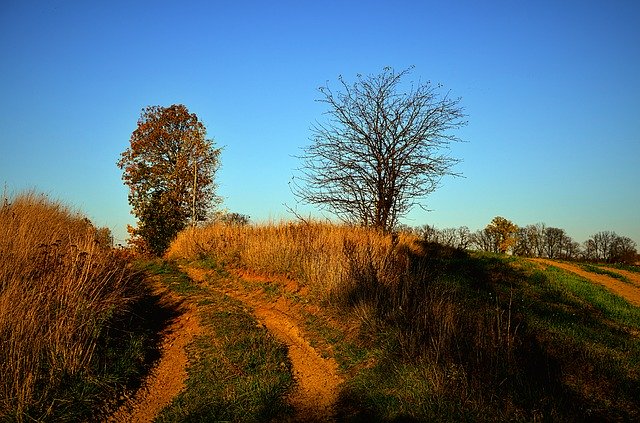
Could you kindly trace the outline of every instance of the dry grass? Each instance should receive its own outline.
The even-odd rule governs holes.
[[[338,360],[352,377],[345,383],[342,403],[345,419],[392,420],[409,416],[421,421],[443,420],[532,421],[637,420],[637,399],[626,393],[637,391],[637,341],[623,332],[605,329],[616,318],[611,304],[601,305],[589,295],[566,291],[570,285],[552,275],[535,272],[517,259],[488,254],[474,254],[400,234],[395,237],[359,228],[316,223],[279,223],[256,225],[215,225],[182,231],[167,252],[171,259],[213,259],[216,265],[245,268],[255,273],[285,275],[310,288],[311,300],[323,306],[321,314],[331,316],[325,324],[318,324],[318,333],[333,345]],[[589,350],[598,343],[608,355],[598,356]],[[630,351],[624,359],[617,358],[621,350]],[[592,313],[600,309],[608,318]],[[617,392],[605,386],[622,386]],[[633,320],[620,321],[623,328]],[[636,311],[625,309],[627,314],[635,316]],[[582,393],[575,386],[588,387]]]
[[[417,364],[428,369],[432,377],[427,392],[442,398],[459,397],[466,401],[485,403],[484,397],[495,395],[499,385],[508,377],[517,345],[516,328],[510,313],[510,305],[494,303],[487,308],[484,300],[477,304],[451,276],[464,271],[469,259],[466,253],[450,248],[434,246],[408,234],[386,235],[362,228],[316,223],[283,223],[239,226],[217,224],[181,232],[168,251],[169,258],[194,260],[212,257],[218,264],[245,268],[257,273],[286,275],[307,286],[316,301],[325,304],[329,303],[345,325],[356,328],[365,344],[380,346],[392,361]]]
[[[206,257],[213,257],[224,264],[249,269],[258,273],[285,275],[309,287],[311,291],[324,299],[342,287],[344,282],[349,276],[349,258],[370,263],[376,271],[385,272],[385,267],[397,244],[409,245],[411,240],[405,235],[394,238],[361,228],[323,223],[309,223],[274,222],[260,225],[236,225],[214,224],[201,228],[190,228],[180,233],[167,252],[169,258],[196,259]]]
[[[502,360],[511,353],[514,333],[510,316],[506,316],[502,307],[478,310],[474,307],[461,307],[457,285],[440,281],[444,269],[438,268],[440,261],[455,262],[455,257],[442,257],[441,254],[458,254],[459,250],[447,248],[428,251],[429,245],[408,234],[386,235],[362,228],[322,223],[282,223],[261,225],[230,225],[216,224],[202,228],[192,228],[180,233],[168,251],[169,258],[197,259],[211,257],[224,264],[245,268],[257,273],[286,275],[307,286],[318,301],[332,304],[357,320],[362,327],[371,332],[392,331],[391,336],[404,357],[411,358],[429,356],[438,363],[445,356],[460,348],[461,339],[469,336],[467,349],[477,349],[471,353],[477,358],[499,345],[501,357],[492,357],[488,360]],[[470,323],[475,329],[469,330]]]
[[[22,421],[27,411],[39,413],[41,419],[57,407],[56,393],[69,379],[89,370],[100,336],[111,318],[121,312],[134,299],[133,276],[126,263],[113,249],[100,243],[98,232],[89,220],[58,203],[52,202],[44,196],[28,193],[19,196],[0,208],[0,339],[2,346],[0,355],[0,415],[11,415]]]

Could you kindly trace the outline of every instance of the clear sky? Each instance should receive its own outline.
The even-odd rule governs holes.
[[[287,184],[300,163],[295,157],[309,141],[311,124],[324,116],[317,88],[327,82],[336,87],[338,74],[353,82],[357,73],[376,74],[386,65],[401,70],[415,64],[411,78],[442,83],[452,95],[461,97],[470,123],[457,134],[469,142],[453,145],[450,154],[463,160],[455,169],[466,177],[444,179],[440,188],[426,200],[430,211],[414,210],[404,222],[413,225],[431,224],[441,228],[465,225],[476,231],[498,214],[520,225],[542,222],[563,229],[579,243],[598,231],[611,230],[640,242],[640,1],[625,1],[274,1],[53,1],[3,0],[0,4],[0,182],[13,193],[32,188],[66,202],[86,213],[98,225],[111,227],[118,242],[124,242],[126,224],[133,222],[116,160],[127,147],[142,107],[183,103],[207,126],[209,136],[224,148],[217,180],[227,210],[250,215],[253,221],[290,217],[283,204],[296,204]]]

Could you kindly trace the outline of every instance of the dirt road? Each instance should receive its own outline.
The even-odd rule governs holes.
[[[630,303],[636,306],[640,307],[640,279],[637,274],[631,272],[627,272],[616,269],[607,269],[620,274],[628,278],[632,283],[627,283],[609,276],[594,273],[583,270],[578,265],[546,259],[536,258],[531,260],[535,262],[550,266],[554,266],[578,275],[593,282],[604,286],[614,293],[624,298]]]
[[[289,399],[290,403],[295,411],[292,421],[321,422],[335,420],[335,408],[342,380],[339,375],[337,363],[331,358],[323,358],[310,344],[304,337],[302,329],[303,323],[298,311],[299,306],[293,304],[282,296],[276,299],[270,298],[260,289],[247,291],[239,287],[217,287],[209,283],[206,270],[187,267],[186,271],[190,278],[197,282],[206,284],[215,289],[219,289],[227,295],[238,300],[252,308],[257,320],[265,326],[275,337],[288,346],[289,356],[292,364],[296,386]],[[243,280],[249,283],[263,283],[264,279],[252,280],[250,276],[244,275]]]
[[[338,373],[336,361],[330,358],[324,358],[314,349],[304,337],[302,329],[303,322],[297,306],[281,296],[277,299],[268,298],[262,289],[244,290],[239,287],[224,287],[212,285],[205,270],[197,268],[183,268],[191,279],[198,283],[206,285],[242,302],[252,309],[255,316],[275,337],[288,346],[288,352],[292,365],[296,386],[288,399],[295,411],[290,421],[321,422],[334,421],[340,385],[342,381]],[[157,285],[155,294],[173,308],[179,310],[179,314],[162,332],[161,356],[156,366],[143,383],[141,388],[108,418],[107,422],[150,422],[184,389],[187,376],[186,368],[188,363],[185,348],[201,330],[198,320],[196,307],[187,301],[181,300],[167,289]],[[251,285],[251,278],[245,276],[243,280]]]
[[[176,295],[156,282],[153,294],[159,296],[161,303],[178,311],[179,313],[161,333],[161,350],[158,362],[135,395],[127,400],[107,421],[121,423],[135,423],[151,422],[159,413],[168,404],[184,389],[187,376],[186,368],[188,361],[185,348],[201,330],[198,320],[196,307],[191,304],[181,301]]]

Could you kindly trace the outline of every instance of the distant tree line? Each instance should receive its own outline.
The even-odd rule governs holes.
[[[638,261],[637,244],[628,237],[619,235],[612,231],[602,231],[594,234],[582,244],[572,239],[564,229],[548,226],[543,223],[531,224],[523,227],[519,227],[508,220],[498,216],[491,221],[485,228],[472,232],[465,226],[454,228],[439,229],[429,225],[413,228],[405,227],[401,230],[410,231],[419,236],[426,242],[432,242],[459,249],[477,250],[498,253],[506,253],[518,256],[614,263],[623,263],[632,264]]]

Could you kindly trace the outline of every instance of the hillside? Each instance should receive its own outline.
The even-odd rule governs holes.
[[[528,259],[458,250],[404,235],[393,237],[357,228],[321,224],[217,225],[184,231],[173,243],[166,259],[128,261],[122,253],[98,245],[95,228],[65,209],[30,199],[43,216],[50,212],[65,224],[48,236],[47,255],[39,252],[38,242],[6,237],[16,254],[22,254],[32,282],[28,290],[8,261],[0,269],[12,277],[2,290],[3,342],[13,341],[14,349],[4,350],[4,367],[20,365],[19,358],[37,346],[42,354],[32,359],[40,379],[17,407],[12,391],[23,372],[6,373],[2,421],[94,421],[308,421],[631,421],[640,419],[640,309],[637,302],[640,289],[639,269]],[[83,365],[64,369],[45,357],[64,357],[63,343],[34,342],[43,338],[25,336],[19,345],[10,326],[49,334],[50,339],[81,331],[61,325],[66,321],[84,329],[84,320],[72,320],[91,300],[95,305],[92,330],[83,332],[75,351],[88,353]],[[37,320],[29,307],[16,307],[23,298],[49,299],[49,320]],[[81,240],[88,236],[87,253],[62,243],[60,233],[74,227]],[[28,225],[31,212],[18,219],[10,214],[1,215],[12,225]],[[98,272],[94,276],[78,279],[90,273],[64,271],[81,263]],[[49,262],[49,273],[29,265],[34,259]],[[41,290],[58,283],[47,298]],[[92,342],[95,347],[88,352],[81,342]],[[110,270],[114,262],[122,266],[117,274]],[[79,257],[94,257],[95,266]]]
[[[489,421],[552,419],[566,421],[637,419],[640,351],[640,311],[601,284],[621,280],[592,272],[579,275],[560,268],[568,265],[483,254],[470,254],[429,244],[388,244],[386,250],[373,248],[380,240],[370,237],[368,246],[343,243],[343,252],[348,255],[342,283],[326,292],[293,276],[296,260],[290,259],[289,274],[253,270],[241,262],[242,250],[235,249],[234,259],[201,253],[199,259],[182,258],[173,272],[187,278],[183,302],[208,307],[220,301],[234,303],[229,312],[216,311],[217,325],[234,327],[208,333],[217,349],[211,380],[224,380],[224,392],[234,392],[232,397],[222,396],[216,406],[209,407],[212,392],[198,385],[193,369],[212,364],[200,363],[205,346],[198,347],[197,337],[190,347],[187,387],[160,415],[159,421],[186,421],[204,415],[237,421],[272,419],[294,421],[433,420],[458,421],[462,419]],[[250,352],[260,357],[233,359],[237,346],[225,344],[237,337],[242,339],[245,330],[257,330],[280,355],[277,365],[267,363],[270,354],[253,347]],[[231,411],[223,400],[247,399],[252,405]],[[303,237],[303,229],[286,229],[298,243],[311,247]],[[237,318],[236,311],[246,316],[245,326],[228,320]],[[631,289],[640,290],[635,279],[625,282]],[[209,321],[208,311],[199,310],[200,320]],[[272,265],[281,267],[283,262],[271,256]],[[279,391],[278,401],[264,393]],[[325,228],[314,228],[315,238]]]

